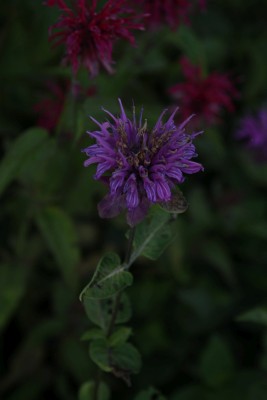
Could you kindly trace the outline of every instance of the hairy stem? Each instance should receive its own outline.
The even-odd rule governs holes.
[[[119,309],[120,302],[122,294],[122,292],[120,292],[116,295],[114,307],[109,326],[107,330],[107,339],[112,334],[117,316]],[[134,227],[130,229],[129,236],[126,253],[125,256],[124,263],[126,266],[129,262],[131,256],[133,244],[135,233],[135,227]]]

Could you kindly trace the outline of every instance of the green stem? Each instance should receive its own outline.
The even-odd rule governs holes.
[[[136,228],[134,227],[130,229],[129,236],[128,244],[126,253],[124,263],[127,264],[129,263],[131,257],[133,245],[135,233]]]
[[[119,308],[122,292],[120,292],[116,295],[115,300],[115,302],[110,322],[107,331],[106,337],[109,338],[113,332]],[[135,233],[135,228],[131,228],[130,230],[126,253],[124,263],[124,265],[128,265],[131,256],[133,244]],[[96,378],[94,387],[93,400],[98,400],[98,394],[100,385],[101,377],[101,372],[99,368],[98,371]]]
[[[116,295],[115,300],[115,302],[114,307],[109,326],[107,330],[107,339],[112,334],[116,320],[119,309],[120,302],[122,294],[122,292],[120,292]],[[135,227],[134,227],[130,229],[128,242],[127,249],[124,262],[123,265],[128,265],[130,260],[132,251],[135,233]]]

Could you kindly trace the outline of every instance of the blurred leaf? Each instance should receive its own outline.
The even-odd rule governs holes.
[[[5,326],[12,314],[15,310],[24,293],[25,289],[25,271],[21,268],[16,267],[15,269],[13,265],[8,265],[2,264],[0,267],[0,330]]]
[[[256,183],[262,185],[266,185],[267,183],[267,166],[265,163],[261,163],[257,162],[249,152],[245,152],[240,150],[241,151],[235,155],[238,159],[244,172],[246,173],[253,184],[254,186],[255,184]]]
[[[194,186],[190,193],[188,200],[190,206],[188,211],[193,221],[194,225],[198,226],[202,230],[209,227],[214,225],[215,219],[213,214],[209,203],[209,199],[203,187],[198,186]]]
[[[134,399],[135,400],[166,400],[166,398],[159,393],[155,388],[151,387],[150,388],[139,393]]]
[[[2,160],[0,164],[0,196],[11,181],[18,176],[23,165],[28,162],[28,161],[36,151],[40,150],[45,144],[48,137],[48,133],[44,129],[38,128],[32,128],[23,133],[13,142],[11,147]]]
[[[84,383],[81,387],[79,391],[79,400],[95,400],[94,394],[95,386],[95,382],[91,381]],[[109,400],[110,398],[110,392],[108,387],[104,382],[100,382],[97,395],[97,400]]]
[[[265,307],[261,306],[263,307],[258,307],[250,310],[244,313],[237,317],[237,321],[257,323],[262,325],[267,326],[267,307]]]
[[[78,383],[82,382],[87,379],[87,378],[91,372],[90,364],[88,358],[88,356],[84,348],[84,344],[79,341],[74,335],[62,335],[63,330],[61,333],[61,337],[58,344],[58,348],[57,355],[58,357],[59,371],[67,371],[68,375],[74,382]]]
[[[115,296],[106,299],[100,300],[91,299],[89,298],[85,298],[83,303],[84,303],[85,310],[88,317],[91,321],[105,330],[109,325],[113,312],[115,305]],[[115,323],[119,324],[120,323],[125,323],[130,319],[132,314],[130,302],[128,296],[123,292],[120,299],[119,307]]]
[[[114,253],[108,253],[101,259],[97,267],[93,277],[89,284],[84,288],[80,295],[80,299],[83,303],[88,299],[101,299],[113,296],[113,295],[131,285],[133,280],[131,273],[127,272],[122,264],[118,255]]]
[[[141,254],[150,259],[155,260],[160,256],[173,239],[173,234],[169,224],[171,220],[170,214],[166,212],[159,208],[154,210],[152,215],[147,218],[136,227],[136,231],[134,241],[134,251],[131,257],[130,262],[130,266],[134,261],[135,259],[141,255]]]
[[[109,345],[111,346],[115,346],[122,343],[126,342],[132,333],[132,329],[128,327],[118,327],[113,333],[108,340]]]
[[[104,334],[103,330],[96,328],[92,328],[84,333],[81,338],[82,341],[90,340],[95,339],[101,339],[105,337],[105,332]]]
[[[205,55],[204,50],[202,43],[195,34],[193,30],[188,26],[181,24],[178,31],[179,36],[178,37],[180,47],[181,47],[186,55],[190,58],[193,63],[198,64],[202,63],[202,66],[205,71],[205,67],[204,60],[205,62],[204,55]]]
[[[249,60],[248,58],[250,68],[249,69],[249,73],[252,79],[246,79],[245,91],[245,95],[253,102],[258,96],[266,85],[267,84],[266,69],[266,60],[264,56],[265,45],[267,38],[266,33],[262,41],[258,40],[250,43],[250,47]]]
[[[233,357],[228,346],[224,340],[217,336],[212,336],[202,354],[200,360],[198,370],[201,377],[205,384],[209,386],[214,387],[219,386],[223,384],[233,377],[235,372],[235,365]]]
[[[41,232],[44,237],[51,252],[54,256],[57,263],[61,270],[66,283],[72,287],[76,287],[77,279],[76,268],[80,257],[76,234],[72,221],[68,215],[61,209],[54,207],[47,207],[41,211],[36,217],[37,223]]]
[[[98,366],[98,367],[106,372],[110,372],[112,371],[112,367],[110,365],[110,357],[109,350],[106,339],[98,339],[93,341],[90,345],[89,351],[90,357]]]
[[[261,372],[250,370],[240,370],[237,374],[235,378],[225,385],[223,387],[211,389],[208,391],[205,390],[205,396],[202,400],[235,400],[239,399],[246,400],[265,400],[267,393],[267,383],[265,374]]]
[[[202,251],[206,260],[210,263],[212,267],[218,271],[228,284],[232,284],[235,280],[233,272],[233,263],[226,245],[218,239],[209,239],[202,248]]]
[[[38,184],[38,190],[47,190],[51,184],[50,182],[55,178],[55,174],[59,172],[55,170],[55,165],[53,169],[51,167],[52,174],[49,173],[49,168],[52,166],[50,165],[55,163],[55,159],[59,159],[59,150],[57,147],[55,139],[50,137],[46,140],[37,148],[31,153],[31,156],[26,159],[21,166],[18,176],[19,181],[27,187]],[[41,184],[44,179],[49,180],[49,184],[45,188],[41,187],[40,182]],[[53,173],[53,177],[51,176]]]

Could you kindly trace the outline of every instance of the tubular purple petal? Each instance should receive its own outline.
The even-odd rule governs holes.
[[[88,158],[83,165],[87,166],[94,163],[98,164],[95,179],[104,180],[108,184],[109,192],[99,204],[98,208],[100,216],[104,218],[114,217],[124,210],[128,211],[127,218],[129,225],[134,226],[144,218],[150,206],[154,203],[166,202],[172,199],[172,192],[177,184],[184,181],[184,174],[192,174],[203,170],[202,165],[190,160],[197,156],[195,147],[192,141],[199,132],[189,134],[185,133],[185,127],[192,117],[190,117],[180,125],[176,126],[173,119],[177,110],[174,111],[164,124],[162,120],[167,110],[163,111],[152,130],[149,130],[147,122],[143,123],[143,107],[140,112],[139,125],[136,125],[135,106],[133,106],[132,120],[128,118],[122,103],[119,98],[120,116],[116,117],[104,108],[103,111],[110,116],[111,120],[102,124],[92,118],[95,123],[100,127],[100,131],[92,131],[88,133],[96,140],[96,144],[83,149]]]

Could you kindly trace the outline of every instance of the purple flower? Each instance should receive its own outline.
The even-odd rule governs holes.
[[[267,109],[261,109],[255,116],[251,115],[247,115],[241,119],[239,128],[236,133],[236,137],[239,139],[243,139],[246,143],[248,148],[253,151],[255,155],[257,155],[258,160],[263,161],[267,161]]]
[[[162,120],[163,116],[167,110],[163,111],[153,129],[149,131],[146,119],[143,123],[143,108],[137,122],[134,105],[132,120],[127,117],[122,104],[119,99],[121,113],[117,118],[108,111],[104,110],[110,116],[111,120],[101,123],[91,118],[99,127],[98,131],[87,132],[91,137],[95,139],[96,143],[82,150],[89,157],[84,163],[85,168],[94,163],[98,164],[94,178],[103,180],[109,185],[109,192],[98,205],[99,215],[104,218],[114,217],[124,210],[127,209],[127,221],[130,226],[134,226],[144,218],[151,204],[170,201],[172,196],[172,191],[175,185],[184,181],[184,174],[192,174],[204,169],[202,165],[190,160],[197,156],[192,140],[201,132],[190,134],[185,133],[185,127],[191,117],[176,127],[173,119],[177,109],[164,124]]]

